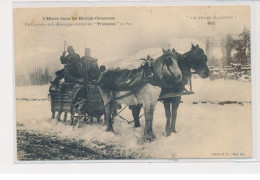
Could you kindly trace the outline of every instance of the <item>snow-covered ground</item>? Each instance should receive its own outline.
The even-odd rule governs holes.
[[[100,124],[85,124],[82,128],[75,127],[75,129],[68,125],[51,120],[50,101],[44,100],[25,101],[21,99],[48,99],[48,85],[40,86],[16,87],[16,98],[18,99],[16,103],[16,120],[18,124],[24,124],[18,129],[29,130],[33,130],[47,135],[54,134],[62,138],[83,140],[85,145],[97,151],[106,151],[106,149],[95,142],[100,142],[107,145],[113,145],[115,151],[123,156],[131,156],[137,158],[159,158],[163,159],[182,158],[237,158],[250,157],[251,151],[251,83],[223,79],[211,81],[207,79],[193,78],[193,89],[195,95],[183,96],[178,112],[177,124],[176,125],[177,133],[167,137],[164,135],[165,123],[166,123],[163,105],[158,101],[155,112],[153,128],[156,138],[153,142],[147,142],[143,141],[144,123],[144,117],[141,118],[141,128],[133,128],[133,123],[129,124],[124,120],[117,117],[115,121],[114,128],[115,134],[105,131],[106,127]],[[129,120],[133,119],[129,110],[125,109],[120,115]],[[218,103],[225,101],[236,101],[241,103],[219,105]]]

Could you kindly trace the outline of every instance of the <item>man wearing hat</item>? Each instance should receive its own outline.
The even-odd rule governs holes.
[[[80,56],[77,54],[75,52],[72,46],[68,46],[67,51],[68,51],[68,55],[66,57],[66,52],[65,50],[60,58],[61,64],[65,64],[64,68],[56,72],[56,76],[57,76],[52,83],[53,84],[58,85],[60,80],[64,78],[65,80],[65,82],[74,82],[78,79],[82,78],[81,69],[81,63]]]

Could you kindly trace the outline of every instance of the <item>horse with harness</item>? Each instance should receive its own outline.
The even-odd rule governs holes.
[[[195,70],[195,74],[196,73],[202,78],[207,78],[209,75],[209,70],[207,64],[207,57],[204,53],[202,49],[197,45],[195,46],[192,44],[191,50],[183,54],[180,54],[175,51],[175,49],[172,50],[173,53],[177,54],[178,65],[181,71],[182,75],[182,81],[180,82],[173,81],[169,79],[164,80],[163,82],[167,82],[162,85],[162,90],[160,95],[158,99],[163,102],[165,110],[166,119],[166,125],[165,130],[168,137],[172,132],[176,133],[176,129],[175,127],[177,115],[177,110],[181,101],[181,96],[184,95],[194,94],[191,90],[190,92],[185,89],[185,85],[186,85],[190,82],[191,87],[191,76],[192,74],[191,69]],[[140,107],[136,106],[131,107],[135,123],[135,127],[140,127],[139,113],[140,115]]]
[[[177,82],[180,82],[182,79],[182,75],[177,63],[176,56],[171,50],[163,50],[163,55],[159,57],[154,60],[149,59],[142,65],[138,69],[130,70],[108,70],[101,74],[97,84],[98,84],[102,98],[104,102],[105,114],[105,119],[107,123],[107,131],[113,131],[113,118],[112,114],[113,110],[118,104],[133,105],[142,105],[144,109],[145,119],[145,124],[144,135],[146,139],[151,140],[155,138],[152,127],[153,121],[153,116],[156,104],[158,100],[161,90],[162,80],[165,78],[173,79]]]

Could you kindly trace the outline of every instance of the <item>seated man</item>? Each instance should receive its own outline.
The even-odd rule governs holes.
[[[85,82],[90,83],[95,83],[99,77],[100,75],[100,70],[97,63],[98,60],[89,56],[85,56],[81,58],[82,64],[83,64],[82,73],[84,77],[85,81]]]
[[[64,68],[56,72],[56,76],[57,76],[51,83],[57,86],[58,86],[60,80],[64,78],[65,80],[65,82],[69,82],[74,83],[78,81],[81,82],[82,76],[81,70],[82,64],[81,66],[80,56],[77,54],[75,52],[72,46],[68,46],[67,51],[68,49],[68,54],[66,57],[66,52],[65,50],[60,58],[61,64],[65,64]]]

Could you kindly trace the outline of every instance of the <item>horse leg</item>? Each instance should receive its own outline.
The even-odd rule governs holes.
[[[106,113],[104,109],[104,124],[107,124],[107,118],[108,120]]]
[[[73,125],[74,121],[74,111],[72,105],[70,110],[71,118],[71,125]]]
[[[105,108],[105,112],[106,116],[105,116],[107,124],[107,128],[106,131],[112,131],[113,133],[113,119],[111,115],[112,114],[111,109],[111,103],[109,103]]]
[[[152,125],[153,121],[153,117],[155,106],[155,104],[151,104],[148,106],[144,106],[145,119],[145,123],[144,136],[146,139],[150,141],[154,139],[155,137],[155,136],[153,132]]]
[[[54,110],[50,111],[52,112],[52,116],[51,119],[54,119],[55,115],[55,111]]]
[[[85,104],[84,103],[80,103],[78,109],[78,114],[80,117],[79,121],[84,122],[86,118],[86,113],[84,112],[85,106]]]
[[[171,115],[170,106],[170,102],[166,100],[164,101],[163,101],[165,112],[166,117],[167,121],[166,119],[166,124],[165,131],[167,136],[170,136],[171,134],[171,126],[170,128],[171,121],[170,123],[171,119]]]
[[[112,102],[110,108],[111,106],[111,111],[112,115],[111,113],[112,119],[113,120],[114,120],[114,119],[117,115],[117,108],[115,104],[113,103]],[[111,122],[113,123],[113,121]]]
[[[65,112],[64,115],[64,121],[63,119],[64,123],[66,123],[67,117],[67,112]]]
[[[177,116],[177,110],[181,101],[181,96],[179,96],[175,98],[174,99],[172,103],[172,112],[171,127],[171,132],[172,132],[176,133],[176,129],[175,127]]]
[[[134,118],[135,125],[133,126],[136,128],[141,126],[140,123],[139,115],[140,113],[141,107],[137,106],[133,106],[135,105],[131,106],[132,114]]]
[[[105,121],[107,125],[107,127],[106,131],[112,131],[113,133],[113,126],[112,122],[113,120],[111,116],[112,112],[111,110],[112,102],[111,102],[113,98],[113,93],[110,91],[103,89],[99,87],[99,88],[102,98],[104,105],[104,112],[105,110],[104,115]]]
[[[59,123],[60,119],[61,116],[62,112],[62,111],[59,111],[57,116],[56,117],[56,118]]]
[[[71,114],[71,125],[73,125],[74,121],[74,114]]]

